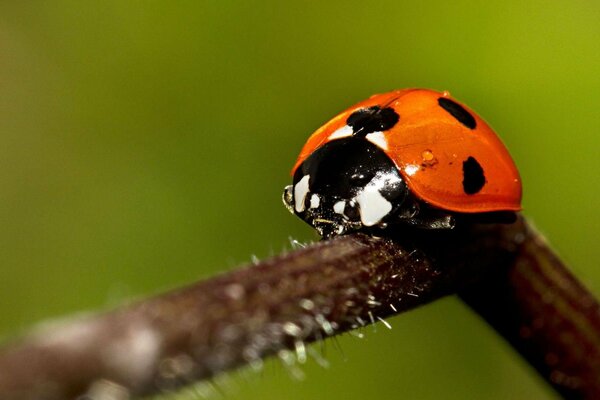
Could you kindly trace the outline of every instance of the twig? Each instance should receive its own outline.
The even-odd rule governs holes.
[[[460,294],[463,300],[485,319],[565,398],[600,399],[600,306],[592,294],[583,287],[548,246],[543,237],[530,228],[524,237],[516,262],[508,269],[499,268],[490,270],[483,280]]]
[[[145,395],[167,390],[247,364],[256,365],[266,356],[278,354],[284,359],[302,361],[307,357],[305,344],[329,336],[342,333],[381,318],[425,304],[442,296],[464,290],[486,279],[489,271],[506,271],[519,264],[524,247],[531,246],[531,252],[536,253],[538,236],[521,219],[515,224],[472,227],[448,232],[406,232],[402,238],[386,239],[357,234],[326,241],[169,293],[152,298],[103,314],[45,327],[0,351],[0,399],[68,399],[87,393],[91,397],[113,393],[112,398]],[[581,316],[577,323],[558,327],[587,337],[594,346],[600,329],[586,313],[598,309],[595,301],[589,296],[584,309],[581,302],[568,302]],[[557,344],[551,339],[561,331],[531,338],[545,338],[543,343],[531,351],[521,351],[533,364]],[[588,380],[598,371],[579,368],[578,394],[596,393],[599,383]],[[496,308],[478,307],[482,293],[470,288],[463,296],[490,319]],[[521,298],[514,297],[511,289],[501,288],[507,296],[506,303],[518,308]],[[502,320],[507,326],[501,333],[514,332],[510,324],[520,324],[521,319]],[[555,282],[533,277],[532,281],[548,286]],[[555,386],[560,385],[544,369],[538,368]],[[569,358],[569,362],[578,363],[584,355],[578,353]],[[553,365],[553,370],[564,371],[560,357]],[[532,297],[543,298],[545,291],[542,287]],[[531,310],[537,312],[555,312],[545,308]],[[584,291],[581,287],[574,285],[575,290]],[[533,265],[541,262],[533,257]],[[547,269],[539,269],[542,276]]]

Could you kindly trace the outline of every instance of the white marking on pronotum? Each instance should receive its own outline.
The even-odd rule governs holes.
[[[386,200],[379,192],[376,188],[367,186],[365,189],[360,192],[356,199],[360,206],[361,221],[363,225],[368,226],[376,225],[381,219],[391,211],[392,207],[391,203]]]
[[[382,218],[392,210],[392,204],[381,195],[380,190],[386,184],[388,180],[384,179],[378,174],[360,191],[356,197],[356,200],[360,207],[361,223],[366,226],[372,226],[380,222]]]
[[[404,167],[404,169],[405,173],[409,176],[413,176],[419,169],[419,166],[417,165],[409,164]]]
[[[309,191],[309,185],[310,175],[306,175],[295,185],[294,190],[295,208],[296,212],[300,212],[304,211],[305,207],[305,200],[307,195]]]
[[[351,126],[347,125],[344,125],[344,126],[338,129],[332,133],[329,137],[330,140],[342,138],[351,136],[353,134],[353,130]]]
[[[377,131],[366,135],[366,139],[380,148],[384,150],[388,150],[388,145],[387,141],[383,132],[379,131]]]
[[[311,209],[316,208],[318,208],[320,204],[320,199],[318,195],[316,194],[312,194],[310,200],[310,207]]]
[[[335,203],[333,207],[334,212],[338,214],[344,214],[345,205],[345,201],[339,201]]]

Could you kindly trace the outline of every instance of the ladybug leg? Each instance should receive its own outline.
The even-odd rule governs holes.
[[[458,215],[459,222],[471,224],[476,223],[481,224],[500,223],[507,224],[514,223],[517,218],[517,213],[510,211],[499,211],[497,212],[493,212],[470,214],[464,214]]]
[[[293,185],[287,185],[284,189],[284,191],[282,195],[282,200],[285,206],[290,213],[294,214],[293,192]]]
[[[435,229],[433,230],[442,229],[453,229],[456,224],[455,218],[451,215],[442,216],[431,218],[419,218],[419,217],[407,220],[406,223],[413,226],[423,229]]]
[[[433,208],[422,202],[414,198],[406,199],[397,213],[400,223],[405,224],[423,229],[451,229],[455,227],[456,221],[455,217],[451,214],[443,210]]]

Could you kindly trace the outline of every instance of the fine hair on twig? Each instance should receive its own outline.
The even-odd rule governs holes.
[[[126,398],[160,393],[218,375],[237,367],[259,363],[266,357],[277,354],[283,359],[306,360],[309,343],[358,328],[457,292],[519,351],[553,387],[565,396],[591,398],[600,394],[600,383],[594,378],[600,375],[600,327],[597,302],[571,275],[522,217],[513,224],[488,224],[463,226],[451,231],[415,231],[396,237],[379,237],[357,233],[319,242],[198,283],[107,312],[41,328],[0,350],[0,398],[54,400],[103,395],[115,390]],[[567,335],[581,342],[574,347],[562,340]]]

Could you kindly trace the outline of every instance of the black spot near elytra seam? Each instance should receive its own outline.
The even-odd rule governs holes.
[[[470,195],[478,193],[482,189],[486,182],[483,169],[476,159],[470,155],[467,160],[463,161],[463,182],[462,180],[463,188],[465,193]]]
[[[461,123],[470,129],[476,129],[476,121],[474,117],[466,110],[459,104],[447,98],[442,97],[438,99],[438,104],[445,110]]]
[[[378,106],[374,106],[366,109],[357,110],[348,117],[346,123],[352,127],[354,136],[363,137],[372,132],[385,131],[390,129],[398,122],[400,117],[393,108],[382,108]]]

